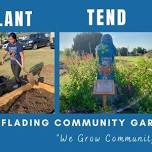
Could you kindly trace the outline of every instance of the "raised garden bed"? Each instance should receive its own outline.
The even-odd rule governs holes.
[[[31,84],[27,84],[9,93],[4,95],[5,96],[0,97],[0,113],[52,113],[54,110],[54,86],[48,85],[43,83],[39,83],[39,84],[32,86]]]
[[[1,76],[0,77],[0,96],[4,94],[6,90],[7,87],[6,84],[7,79],[8,81],[7,77]]]

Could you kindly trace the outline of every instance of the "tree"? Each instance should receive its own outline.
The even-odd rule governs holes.
[[[0,44],[4,43],[3,42],[3,39],[6,37],[7,33],[1,32],[0,33]]]
[[[94,58],[95,56],[95,49],[96,47],[100,42],[102,35],[102,34],[98,32],[94,33],[84,32],[86,33],[83,33],[77,34],[73,40],[74,44],[73,45],[73,50],[77,52],[80,55],[82,55],[82,52],[87,53],[93,53]]]
[[[141,47],[138,47],[133,49],[133,54],[136,55],[142,55],[146,53],[147,53],[146,49]]]
[[[117,55],[124,56],[128,56],[128,48],[124,47],[120,48],[117,48]]]
[[[69,56],[71,56],[72,50],[69,48],[65,48],[64,50],[64,54],[68,57]]]

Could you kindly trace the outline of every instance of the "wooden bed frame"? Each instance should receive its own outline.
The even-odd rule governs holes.
[[[25,92],[32,89],[32,88],[35,89],[43,89],[53,94],[54,94],[54,86],[52,86],[47,84],[41,83],[36,84],[38,85],[32,85],[29,83],[15,90],[0,97],[0,111],[5,110],[7,110],[18,97]]]

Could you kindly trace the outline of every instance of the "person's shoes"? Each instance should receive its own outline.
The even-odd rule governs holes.
[[[13,86],[13,89],[16,89],[20,86],[17,84]]]

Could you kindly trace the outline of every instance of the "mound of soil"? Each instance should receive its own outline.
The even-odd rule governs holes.
[[[54,66],[50,64],[46,65],[45,65],[40,73],[40,77],[43,77],[44,78],[43,82],[49,84],[54,85]]]
[[[10,108],[9,107],[8,113],[52,113],[54,109],[54,95],[49,92],[46,91],[42,89],[31,89],[31,90],[24,93],[19,97],[16,100]]]

